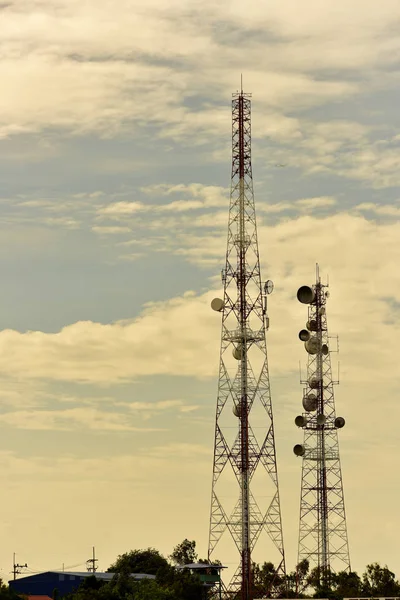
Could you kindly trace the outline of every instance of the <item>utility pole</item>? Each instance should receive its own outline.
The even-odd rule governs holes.
[[[21,569],[26,568],[28,567],[27,563],[26,563],[22,565],[16,563],[16,555],[17,554],[13,553],[13,567],[12,571],[13,575],[13,579],[16,580],[16,576],[20,574],[21,573]]]
[[[96,572],[98,567],[97,568],[96,564],[98,561],[98,560],[95,555],[95,548],[93,545],[92,552],[93,550],[92,558],[91,558],[86,561],[87,567],[87,571],[90,572],[94,573]]]
[[[233,552],[239,551],[239,560],[230,582],[225,586],[227,594],[234,599],[249,600],[253,597],[253,552],[259,540],[265,556],[274,561],[276,572],[269,589],[262,592],[263,597],[271,596],[285,576],[285,564],[272,408],[267,357],[266,334],[269,324],[267,313],[267,295],[273,291],[272,281],[262,284],[261,279],[251,161],[251,96],[240,90],[232,99],[232,167],[227,246],[225,266],[222,272],[223,298],[214,298],[210,307],[222,315],[222,326],[219,377],[215,429],[214,456],[208,557],[211,561],[218,543],[225,532],[230,533]],[[229,502],[233,492],[236,503],[232,506]]]

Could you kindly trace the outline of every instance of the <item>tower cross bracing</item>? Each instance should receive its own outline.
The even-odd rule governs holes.
[[[222,324],[215,434],[209,541],[209,559],[225,559],[218,554],[223,536],[228,537],[232,543],[238,559],[229,583],[225,584],[226,596],[248,600],[252,597],[252,565],[256,546],[262,549],[264,561],[275,561],[277,580],[285,574],[285,564],[273,418],[267,357],[266,334],[268,324],[266,296],[272,289],[272,282],[263,285],[261,279],[251,161],[251,97],[242,91],[232,96],[232,169],[226,257],[225,266],[222,272],[223,299],[214,299],[211,306],[222,314]],[[265,595],[272,595],[274,586],[273,582],[270,590],[265,590]]]
[[[316,283],[312,287],[304,286],[299,289],[297,296],[300,302],[308,305],[308,318],[306,329],[300,331],[299,336],[304,343],[308,356],[307,377],[303,382],[303,414],[296,417],[296,424],[304,430],[304,442],[295,446],[294,453],[302,457],[302,465],[298,561],[307,560],[311,569],[317,568],[320,585],[329,585],[332,572],[351,571],[350,562],[338,437],[338,432],[345,424],[344,418],[336,416],[334,393],[334,385],[339,382],[334,380],[332,375],[330,338],[327,325],[326,304],[329,293],[321,282],[317,265]]]

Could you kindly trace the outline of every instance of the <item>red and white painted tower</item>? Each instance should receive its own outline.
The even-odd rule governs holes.
[[[272,408],[267,356],[266,337],[269,321],[266,310],[267,296],[273,289],[272,281],[262,284],[261,279],[251,161],[251,96],[242,92],[232,95],[232,169],[226,261],[222,274],[223,298],[213,299],[212,308],[222,314],[222,328],[215,438],[209,543],[209,559],[218,558],[226,563],[225,555],[221,555],[222,539],[225,534],[239,553],[237,564],[229,583],[225,584],[227,596],[244,600],[252,599],[252,564],[256,545],[260,552],[260,560],[273,562],[276,567],[276,581],[281,581],[285,574],[285,564]],[[274,576],[269,589],[264,593],[272,595],[274,586]]]

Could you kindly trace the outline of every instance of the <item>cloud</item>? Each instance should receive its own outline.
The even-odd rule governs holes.
[[[315,197],[299,199],[292,202],[282,202],[274,204],[266,203],[257,203],[257,213],[270,213],[274,214],[289,211],[301,213],[304,212],[306,213],[312,210],[314,213],[316,209],[331,207],[337,204],[337,199],[331,196],[324,196],[320,197]]]
[[[376,214],[376,215],[380,216],[389,217],[400,217],[400,207],[393,205],[379,205],[375,203],[362,203],[355,206],[354,210],[356,211]]]
[[[371,113],[358,110],[360,123],[343,118],[339,103],[346,99],[361,102],[360,97],[397,86],[394,58],[400,45],[394,24],[399,10],[394,0],[386,0],[381,10],[370,1],[363,16],[341,1],[339,7],[330,0],[320,8],[311,0],[303,7],[307,18],[298,23],[273,0],[266,15],[254,4],[254,14],[243,15],[240,6],[213,5],[210,0],[201,8],[193,1],[187,11],[179,0],[167,12],[161,0],[153,0],[151,5],[127,7],[122,0],[100,6],[91,0],[83,6],[75,1],[60,0],[56,13],[50,0],[44,0],[38,8],[34,3],[12,4],[3,13],[2,59],[0,63],[0,74],[5,90],[0,99],[0,138],[24,133],[60,130],[65,134],[83,135],[95,133],[104,138],[133,134],[139,128],[153,139],[168,138],[185,145],[208,147],[203,160],[226,160],[230,115],[226,108],[229,91],[237,86],[230,65],[239,65],[254,96],[253,136],[258,139],[269,138],[275,142],[274,156],[309,174],[328,173],[361,181],[378,189],[399,184],[398,148],[375,148]],[[140,170],[147,162],[119,157],[99,159],[96,168],[109,172]],[[104,214],[128,214],[142,211],[139,204],[121,202],[110,205]],[[339,106],[335,118],[312,118],[303,111],[328,104],[332,108]],[[169,208],[174,211],[202,208],[194,199],[192,203],[175,201]],[[381,122],[377,127],[384,139],[387,134],[385,124]],[[268,147],[264,158],[269,162],[272,150]],[[133,41],[131,31],[138,32]]]
[[[143,203],[134,201],[131,202],[127,201],[119,201],[100,208],[98,212],[100,216],[101,214],[106,216],[111,215],[128,215],[138,213],[146,210],[146,207]]]
[[[106,397],[64,396],[57,393],[48,385],[46,391],[33,393],[24,404],[30,408],[19,409],[20,401],[17,392],[9,397],[9,402],[3,405],[3,410],[0,414],[0,425],[18,429],[37,431],[55,431],[74,432],[84,430],[90,432],[130,432],[145,433],[166,431],[166,423],[152,427],[141,425],[138,421],[138,415],[142,421],[147,421],[159,415],[168,413],[185,415],[196,411],[200,407],[180,400],[169,399],[152,402],[146,401],[136,401],[130,402],[117,400],[111,396]],[[74,406],[70,408],[65,408],[65,404]],[[13,381],[12,386],[17,387]],[[9,409],[4,411],[5,406]]]
[[[178,196],[178,199],[165,203],[154,203],[135,201],[119,201],[103,206],[98,209],[98,216],[102,218],[107,217],[115,219],[128,215],[140,213],[180,213],[203,209],[228,207],[229,203],[229,198],[228,191],[222,187],[214,186],[210,186],[198,183],[186,185],[177,185],[159,184],[150,186],[142,187],[141,190],[145,195],[155,198],[159,197],[163,198],[172,195]]]
[[[302,217],[282,222],[272,227],[261,226],[259,232],[261,257],[275,257],[268,269],[264,269],[265,276],[275,278],[280,300],[276,307],[271,299],[274,326],[270,334],[275,346],[275,371],[279,373],[292,372],[298,363],[298,350],[294,343],[300,323],[294,317],[297,307],[293,300],[297,286],[312,279],[313,266],[317,260],[335,280],[334,291],[337,301],[333,306],[335,320],[340,326],[345,349],[342,373],[351,381],[371,379],[370,356],[375,355],[376,380],[392,380],[396,367],[395,351],[400,324],[393,306],[400,301],[400,280],[397,273],[399,223],[379,224],[367,221],[362,217],[340,214],[326,218]],[[2,331],[0,335],[0,369],[6,376],[21,376],[25,379],[42,379],[100,383],[108,383],[159,375],[190,376],[200,378],[215,377],[217,365],[219,321],[209,308],[210,301],[216,292],[211,291],[198,295],[192,292],[163,302],[148,304],[137,319],[108,324],[79,322],[65,327],[57,333]],[[219,237],[205,235],[198,238],[188,236],[181,254],[194,263],[222,264],[224,241]],[[378,345],[381,350],[377,356],[374,350]],[[365,338],[365,323],[369,332]]]
[[[239,64],[246,75],[246,82],[264,107],[282,110],[303,108],[354,95],[363,87],[360,75],[352,81],[342,75],[350,69],[360,74],[363,70],[373,79],[375,67],[389,68],[399,47],[393,20],[398,13],[396,4],[387,0],[384,8],[369,3],[362,15],[341,1],[340,8],[331,0],[319,8],[313,0],[308,0],[303,10],[309,17],[296,23],[289,9],[283,11],[276,0],[270,4],[266,15],[254,1],[252,10],[245,14],[237,3],[227,7],[225,2],[215,5],[209,0],[200,7],[194,2],[184,6],[177,0],[167,11],[161,0],[154,0],[147,6],[127,5],[121,0],[99,4],[91,0],[83,5],[75,1],[60,0],[55,11],[52,2],[44,0],[39,7],[29,1],[10,5],[2,14],[2,56],[0,74],[6,84],[0,102],[1,136],[56,127],[79,133],[97,131],[104,135],[120,134],[125,123],[152,123],[160,127],[160,132],[172,137],[191,136],[191,143],[203,142],[208,134],[218,135],[230,125],[222,109],[208,101],[200,110],[188,109],[186,100],[200,97],[207,88],[209,99],[219,102],[233,85],[231,64]],[[336,78],[320,76],[323,69],[336,72]],[[348,24],[357,21],[357,31]]]
[[[95,233],[102,235],[110,235],[128,233],[132,230],[128,227],[118,226],[93,226],[92,229]]]
[[[68,431],[84,430],[94,431],[121,432],[125,431],[138,432],[149,432],[160,431],[163,429],[153,428],[138,427],[128,422],[125,414],[101,411],[95,408],[85,407],[77,407],[64,410],[23,410],[0,414],[0,424],[4,424],[17,429],[35,430]]]
[[[295,204],[298,206],[304,207],[306,209],[312,209],[324,207],[330,207],[336,204],[337,202],[335,198],[326,196],[321,197],[308,198],[297,200]]]

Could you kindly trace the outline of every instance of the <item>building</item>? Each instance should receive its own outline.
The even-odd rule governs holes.
[[[9,587],[18,594],[22,594],[26,596],[48,596],[52,599],[56,593],[60,597],[70,593],[77,589],[86,578],[94,576],[92,572],[75,572],[49,571],[43,573],[32,575],[9,581]],[[95,572],[95,576],[97,580],[108,582],[113,578],[114,573],[106,572]],[[136,580],[145,579],[155,579],[155,575],[143,574],[135,574],[130,575]]]
[[[188,570],[199,578],[203,585],[204,589],[204,597],[207,597],[208,590],[212,589],[218,593],[218,597],[222,599],[222,591],[221,570],[226,568],[228,568],[218,564],[190,563],[177,568]]]

